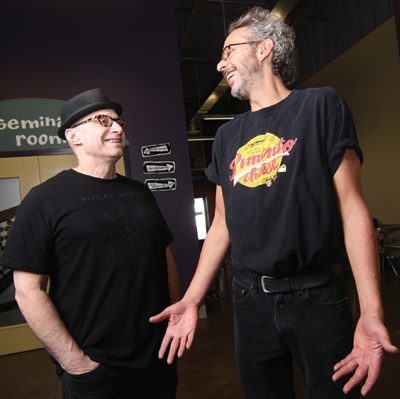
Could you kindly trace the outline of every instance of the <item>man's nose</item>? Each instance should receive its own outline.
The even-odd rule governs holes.
[[[217,71],[223,73],[227,65],[227,62],[225,60],[221,59],[217,65]]]
[[[120,125],[115,121],[114,120],[111,127],[112,129],[112,131],[120,134],[124,133],[124,130],[121,125]]]

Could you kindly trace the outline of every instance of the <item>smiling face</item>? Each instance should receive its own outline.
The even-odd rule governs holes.
[[[231,88],[231,92],[232,96],[241,99],[249,99],[253,90],[257,88],[262,78],[262,66],[256,55],[255,47],[256,43],[244,44],[249,41],[247,34],[249,30],[245,26],[232,31],[225,41],[224,47],[231,45],[229,51],[225,51],[224,58],[217,64],[217,70],[223,74]]]
[[[103,119],[99,119],[93,118],[99,115],[108,116],[114,119],[118,118],[117,113],[112,109],[104,109],[93,112],[76,122],[76,126],[67,130],[66,137],[73,147],[76,153],[79,158],[103,160],[107,161],[117,161],[123,154],[125,133],[122,127],[114,120],[110,126],[104,126]]]

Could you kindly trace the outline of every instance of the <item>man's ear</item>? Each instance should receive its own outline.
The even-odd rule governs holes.
[[[70,144],[77,145],[81,145],[82,143],[81,137],[78,130],[74,128],[66,129],[65,134],[66,139]]]
[[[257,55],[258,53],[258,57],[261,62],[268,58],[272,53],[274,45],[274,42],[270,39],[264,39],[259,45]]]

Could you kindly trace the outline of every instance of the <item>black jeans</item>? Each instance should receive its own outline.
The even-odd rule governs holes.
[[[106,365],[102,364],[92,372],[74,375],[63,372],[60,377],[64,399],[175,399],[177,387],[177,375],[176,364],[168,365],[165,361],[161,361],[152,366],[144,368],[124,368]]]
[[[353,330],[353,322],[343,280],[337,280],[325,286],[286,293],[267,294],[253,284],[250,280],[241,274],[233,278],[233,297],[235,320],[235,341],[236,353],[243,390],[247,399],[291,399],[295,398],[294,389],[292,363],[294,358],[298,363],[303,377],[305,399],[324,399],[359,398],[359,391],[354,390],[346,395],[342,391],[345,381],[332,382],[333,368],[334,364],[349,354],[352,348]]]

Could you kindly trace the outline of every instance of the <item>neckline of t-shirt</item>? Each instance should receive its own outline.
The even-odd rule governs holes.
[[[268,107],[265,107],[260,109],[256,111],[249,111],[248,114],[251,118],[256,118],[268,116],[287,106],[296,98],[300,91],[301,90],[293,89],[292,90],[287,97],[275,104]]]
[[[90,180],[103,183],[104,184],[108,184],[113,183],[119,180],[121,176],[117,173],[117,176],[114,178],[110,179],[106,179],[100,178],[82,173],[77,171],[73,169],[69,169],[65,171],[68,172],[76,177],[87,180]]]

